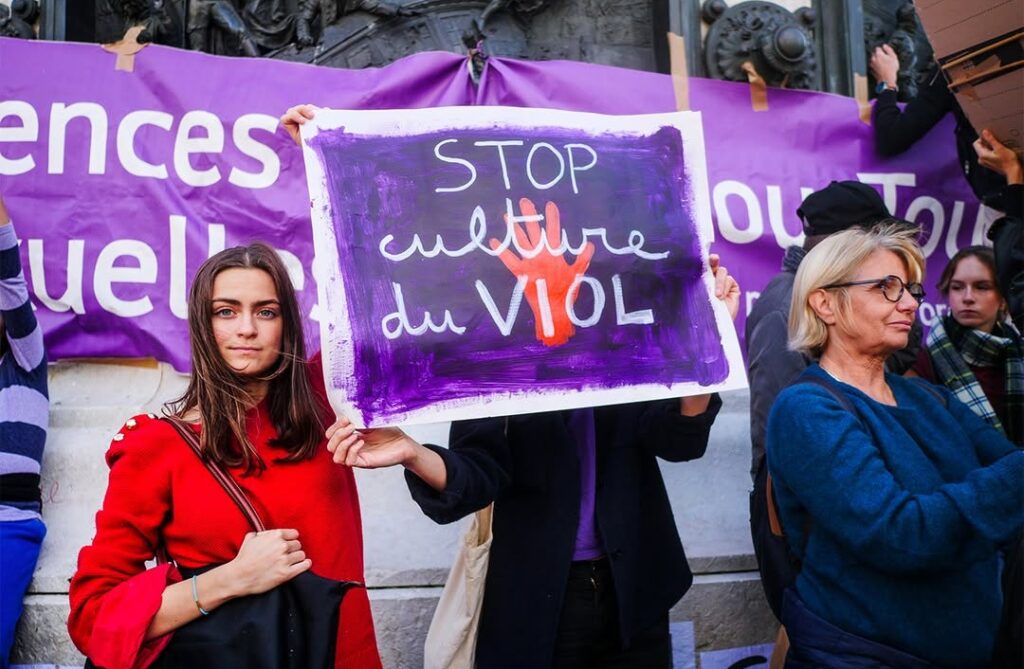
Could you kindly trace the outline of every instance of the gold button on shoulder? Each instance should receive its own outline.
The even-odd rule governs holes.
[[[131,418],[126,421],[125,425],[129,430],[134,429],[137,425],[137,421],[133,418]]]
[[[123,440],[124,438],[124,434],[120,432],[118,432],[113,436],[112,440],[115,442],[119,442]]]

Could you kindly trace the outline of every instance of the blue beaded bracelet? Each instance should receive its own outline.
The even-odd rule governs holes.
[[[196,606],[199,612],[203,616],[209,615],[209,611],[205,610],[200,604],[198,599],[197,584],[197,575],[194,574],[191,578],[191,586],[193,599]]]

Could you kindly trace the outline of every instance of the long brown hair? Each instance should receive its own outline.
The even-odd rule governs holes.
[[[181,397],[165,406],[165,410],[179,417],[194,409],[198,411],[202,425],[200,444],[205,456],[220,465],[230,467],[244,466],[246,474],[264,469],[265,465],[247,435],[245,416],[254,399],[246,388],[252,378],[239,374],[226,363],[219,351],[212,328],[214,280],[221,271],[236,268],[262,270],[270,276],[275,287],[283,321],[281,350],[276,364],[257,379],[268,382],[266,398],[269,414],[278,436],[269,443],[287,453],[278,461],[297,461],[311,457],[322,438],[323,428],[317,409],[318,405],[307,374],[303,329],[295,293],[283,262],[270,246],[260,241],[247,246],[229,248],[209,258],[200,268],[192,284],[189,296],[188,315],[192,368],[188,387]]]

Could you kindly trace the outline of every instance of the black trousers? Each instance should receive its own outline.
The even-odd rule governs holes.
[[[628,647],[623,647],[619,627],[619,612],[610,568],[606,559],[590,562],[574,562],[571,568],[559,624],[552,669],[671,669],[672,654],[667,611],[658,623],[631,639]]]

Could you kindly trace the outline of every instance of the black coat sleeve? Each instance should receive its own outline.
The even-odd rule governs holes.
[[[440,524],[453,522],[490,504],[510,482],[511,462],[507,434],[508,418],[502,417],[454,422],[451,427],[448,449],[428,444],[425,446],[438,453],[444,462],[447,474],[447,484],[443,491],[436,491],[409,470],[405,472],[406,481],[414,500],[428,517]]]
[[[711,396],[708,408],[701,414],[694,416],[683,416],[680,412],[680,399],[674,399],[649,402],[639,417],[638,433],[639,443],[655,456],[673,462],[686,461],[702,457],[706,450],[711,427],[722,405],[720,396],[716,393]]]
[[[921,88],[917,97],[910,101],[902,111],[898,108],[896,91],[888,90],[882,92],[876,99],[872,114],[876,152],[884,156],[892,156],[906,151],[942,119],[944,115],[952,110],[955,98],[948,88],[944,78],[937,74],[928,85]]]

